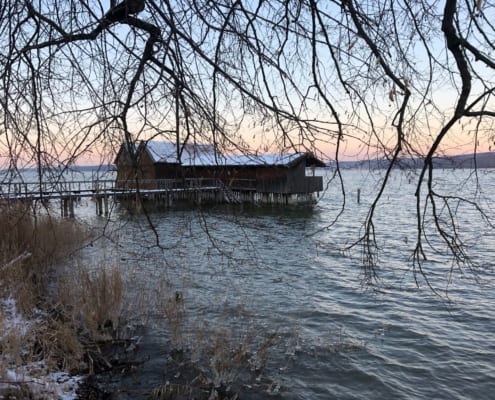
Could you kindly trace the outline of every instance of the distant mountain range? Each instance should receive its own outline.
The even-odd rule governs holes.
[[[457,169],[490,168],[495,168],[495,152],[486,152],[482,153],[439,157],[434,157],[433,162],[434,168],[445,169]],[[350,161],[339,161],[340,168],[345,169],[386,169],[389,165],[389,160],[385,159],[370,159],[366,160]],[[113,165],[97,165],[85,166],[73,165],[66,169],[61,167],[57,167],[50,169],[52,173],[58,170],[65,170],[65,173],[90,173],[95,172],[100,174],[115,171],[116,167]],[[422,168],[424,162],[424,158],[416,158],[404,157],[398,159],[394,168],[401,169],[413,169]],[[22,172],[37,172],[36,168],[27,168],[19,170]],[[326,164],[328,167],[335,168],[336,164],[334,160]]]
[[[479,168],[495,168],[495,152],[487,152],[482,153],[441,157],[433,157],[433,164],[434,168],[451,169],[472,169],[476,167]],[[383,169],[389,167],[389,160],[385,159],[368,159],[370,160],[352,161],[339,161],[340,168],[347,169],[353,168],[370,169]],[[421,168],[424,162],[424,158],[406,158],[408,157],[398,159],[394,168],[405,169],[410,169]],[[336,163],[335,162],[331,162],[326,165],[330,167],[335,167]]]

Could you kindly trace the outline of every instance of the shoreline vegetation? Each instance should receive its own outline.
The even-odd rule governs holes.
[[[38,398],[42,399],[61,398],[75,398],[77,386],[83,381],[83,375],[96,372],[108,364],[102,351],[103,344],[116,340],[106,328],[117,323],[118,313],[122,300],[122,283],[117,270],[104,268],[93,274],[81,270],[76,273],[61,275],[60,268],[89,237],[89,232],[76,222],[53,217],[44,210],[33,210],[28,203],[15,202],[2,204],[0,208],[0,224],[3,228],[0,234],[0,347],[1,353],[0,398]]]
[[[0,205],[0,289],[0,399],[117,399],[119,390],[118,383],[111,386],[117,377],[131,374],[145,362],[145,355],[140,350],[140,342],[148,327],[137,315],[146,307],[159,314],[167,327],[168,345],[163,351],[165,360],[162,383],[143,394],[144,398],[159,400],[170,399],[238,399],[242,391],[269,394],[276,397],[282,389],[279,384],[262,375],[271,350],[281,339],[280,335],[251,327],[239,329],[211,327],[185,334],[184,330],[186,305],[182,292],[172,289],[163,281],[153,292],[161,295],[153,297],[128,299],[128,283],[117,265],[98,265],[94,268],[83,267],[77,251],[92,244],[93,236],[90,230],[74,220],[51,216],[46,209],[34,210],[29,203],[15,202]]]

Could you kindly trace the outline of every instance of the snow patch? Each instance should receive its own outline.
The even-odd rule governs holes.
[[[0,354],[0,365],[2,365],[0,372],[1,383],[0,384],[0,398],[3,398],[3,394],[7,392],[14,393],[22,388],[26,389],[32,394],[33,398],[51,400],[51,399],[64,400],[72,400],[77,398],[76,390],[84,378],[81,376],[70,376],[68,373],[59,371],[54,372],[49,370],[44,361],[33,362],[21,365],[12,365],[7,358],[5,354]],[[41,312],[36,312],[39,316],[31,320],[24,318],[18,311],[15,299],[10,297],[0,301],[0,344],[10,336],[15,334],[21,341],[35,325],[41,321]]]

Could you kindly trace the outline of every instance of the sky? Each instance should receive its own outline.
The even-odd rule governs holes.
[[[337,141],[334,110],[343,124],[344,139],[340,143],[340,159],[358,159],[381,156],[394,148],[396,132],[393,119],[403,96],[352,26],[348,24],[349,16],[333,6],[320,10],[327,12],[325,23],[315,28],[315,43],[308,30],[312,24],[310,11],[276,7],[282,3],[264,4],[263,18],[248,20],[241,9],[234,12],[239,31],[247,33],[245,38],[224,32],[221,46],[215,47],[221,35],[207,30],[204,22],[188,8],[181,9],[182,3],[177,1],[174,11],[178,29],[184,36],[173,44],[157,43],[154,55],[165,67],[183,72],[186,100],[181,106],[180,132],[186,138],[185,114],[190,113],[189,127],[200,142],[212,140],[210,119],[215,107],[226,127],[231,129],[230,146],[248,144],[254,152],[278,152],[289,146],[290,140],[281,139],[280,127],[284,127],[296,150],[316,150],[324,157],[334,160]],[[51,132],[42,144],[47,158],[62,162],[72,162],[69,153],[77,154],[77,163],[88,164],[111,161],[124,137],[122,130],[115,129],[115,120],[127,100],[126,93],[134,77],[148,35],[141,30],[131,31],[120,25],[114,25],[96,40],[59,48],[53,62],[47,62],[48,51],[40,51],[35,59],[41,95],[47,117],[45,130]],[[376,32],[373,23],[387,14],[379,7],[387,2],[368,2],[369,33],[381,48],[387,64],[400,79],[409,82],[412,95],[404,131],[414,153],[425,153],[452,112],[457,98],[460,80],[451,56],[445,49],[440,18],[420,14],[422,3],[394,2],[400,12],[396,30],[384,23]],[[128,131],[135,140],[170,137],[175,127],[173,84],[167,74],[148,61],[131,100],[131,111],[128,115]],[[451,154],[489,151],[493,143],[493,124],[488,118],[477,126],[477,121],[465,119],[451,129],[440,149],[440,153]],[[288,119],[277,120],[270,112],[269,107],[283,110],[319,127],[327,127],[328,133],[301,134]],[[484,84],[490,89],[495,81],[494,72],[471,60],[473,71],[473,100]],[[476,20],[461,11],[460,29],[470,30],[474,21],[488,30],[488,40],[494,36],[486,22],[495,14],[490,2],[483,2],[485,16]],[[413,6],[419,21],[434,62],[429,64],[425,47],[408,22],[406,9]],[[152,12],[149,3],[139,18],[147,22],[161,24],[163,38],[171,37],[161,14],[157,11]],[[215,10],[206,3],[199,3],[212,28],[226,15],[221,7]],[[207,57],[218,57],[218,67],[231,75],[232,81],[222,78],[208,63]],[[31,143],[36,151],[35,121],[28,117],[20,129],[33,132]],[[258,107],[252,97],[240,96],[239,84],[264,101],[267,107]],[[287,32],[272,22],[286,17],[295,22]],[[94,14],[105,14],[109,1],[95,1]],[[50,88],[45,88],[42,78],[59,71]],[[249,12],[256,10],[257,2],[242,3]],[[483,50],[478,34],[469,37]],[[2,138],[0,143],[5,149],[14,142]],[[495,110],[492,99],[485,103],[486,109]],[[379,34],[396,36],[400,43]],[[407,52],[407,59],[400,58],[399,50]],[[28,111],[33,106],[28,100],[24,107]],[[218,90],[212,91],[214,81]]]

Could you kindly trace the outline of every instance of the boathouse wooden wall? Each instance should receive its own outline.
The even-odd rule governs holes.
[[[264,166],[245,165],[241,166],[206,166],[184,167],[184,174],[187,179],[204,179],[219,180],[226,186],[232,189],[243,190],[249,190],[261,192],[263,191],[277,193],[285,193],[287,186],[289,168],[281,166]]]
[[[227,187],[233,190],[248,191],[255,191],[259,193],[290,194],[319,192],[323,190],[322,177],[306,177],[306,157],[302,157],[297,161],[287,165],[254,165],[222,166],[216,165],[194,166],[182,166],[176,163],[154,162],[148,151],[141,147],[137,159],[137,169],[133,167],[132,160],[123,145],[116,159],[117,169],[117,187],[135,187],[136,176],[140,181],[140,188],[149,188],[158,183],[154,180],[162,180],[161,185],[168,185],[167,180],[175,180],[174,187],[183,179],[187,180],[190,186],[196,180],[198,185],[214,185],[220,181]]]
[[[125,145],[121,145],[120,149],[116,157],[115,163],[117,170],[117,174],[116,181],[119,182],[125,181],[131,179],[133,175],[132,170],[132,163],[131,158],[128,152],[125,148]]]
[[[148,152],[140,152],[137,156],[136,165],[134,166],[129,152],[122,147],[116,159],[117,173],[117,182],[131,182],[136,180],[136,178],[141,181],[152,180],[158,179],[158,176],[156,166]]]

